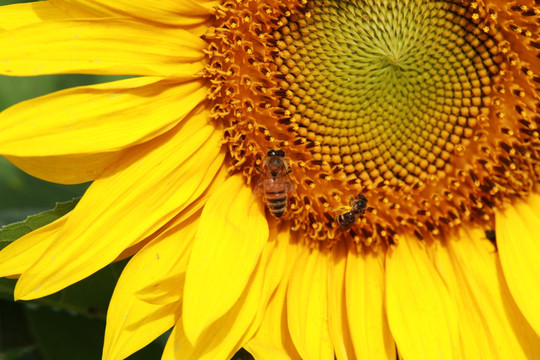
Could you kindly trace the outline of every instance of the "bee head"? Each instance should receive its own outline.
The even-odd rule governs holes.
[[[267,156],[272,157],[284,157],[285,155],[284,151],[280,149],[276,150],[272,149],[268,151]]]
[[[285,174],[287,170],[286,161],[284,158],[285,157],[285,153],[282,149],[274,150],[273,149],[268,151],[267,156],[265,160],[265,167],[268,172],[270,176],[275,177]]]
[[[366,208],[367,204],[367,199],[364,195],[360,194],[359,195],[353,198],[351,198],[351,200],[350,204],[354,212],[359,213],[363,213]]]
[[[282,158],[278,157],[270,157],[268,160],[267,164],[267,168],[270,174],[270,175],[275,177],[278,176],[284,171],[285,167],[284,163]]]

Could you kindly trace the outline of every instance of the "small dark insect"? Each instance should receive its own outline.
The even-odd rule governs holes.
[[[494,230],[490,229],[489,229],[485,231],[485,235],[488,240],[494,245],[496,251],[497,249],[498,251],[496,239],[496,234]]]
[[[355,223],[358,216],[364,213],[367,205],[367,201],[366,197],[361,194],[357,196],[351,198],[349,203],[350,207],[350,210],[337,216],[336,215],[336,220],[339,225],[340,230],[344,231],[348,229]]]
[[[288,174],[292,172],[283,150],[278,150],[269,150],[263,161],[262,169],[256,168],[262,174],[256,186],[255,190],[257,194],[262,194],[264,200],[268,207],[271,214],[277,218],[279,218],[287,211],[288,197],[294,191],[294,187]]]

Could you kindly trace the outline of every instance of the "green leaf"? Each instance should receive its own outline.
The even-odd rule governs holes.
[[[0,250],[15,240],[33,231],[58,219],[74,209],[80,198],[78,198],[67,202],[57,203],[55,209],[30,216],[24,221],[4,226],[0,230]]]

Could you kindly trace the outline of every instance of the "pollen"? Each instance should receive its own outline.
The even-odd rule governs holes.
[[[261,175],[259,169],[269,149],[280,149],[285,152],[294,190],[288,200],[288,209],[279,221],[290,223],[293,230],[305,232],[307,241],[332,243],[346,241],[364,247],[395,244],[401,234],[407,233],[423,241],[442,237],[464,224],[475,222],[493,229],[494,210],[528,194],[539,179],[539,146],[540,102],[537,89],[540,83],[537,63],[540,44],[535,26],[540,15],[519,5],[503,10],[487,7],[481,2],[461,1],[380,1],[373,3],[353,0],[271,1],[223,1],[216,12],[214,27],[206,33],[208,61],[205,72],[210,84],[209,98],[215,105],[212,111],[214,119],[224,124],[224,140],[227,144],[231,171],[242,174],[253,188]],[[368,200],[364,212],[352,211],[352,200],[361,194]],[[337,220],[346,213],[352,222],[346,228]]]

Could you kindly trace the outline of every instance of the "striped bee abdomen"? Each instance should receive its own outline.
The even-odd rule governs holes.
[[[268,191],[265,193],[265,197],[267,205],[272,215],[278,218],[281,217],[287,208],[287,192],[284,188],[282,191]]]

